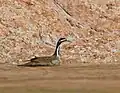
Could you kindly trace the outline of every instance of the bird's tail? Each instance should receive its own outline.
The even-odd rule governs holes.
[[[25,63],[17,64],[17,66],[25,66],[27,66],[25,65],[31,61],[29,60],[24,60],[26,61],[21,61]]]

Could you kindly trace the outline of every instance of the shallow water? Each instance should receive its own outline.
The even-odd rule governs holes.
[[[95,65],[77,66],[64,66],[64,65],[53,67],[20,67],[4,64],[2,65],[0,65],[0,93],[42,93],[84,93],[119,93],[120,89],[120,65]]]

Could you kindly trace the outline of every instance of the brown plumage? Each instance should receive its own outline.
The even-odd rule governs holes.
[[[28,63],[17,65],[20,66],[51,66],[60,65],[60,44],[63,42],[69,41],[68,42],[70,41],[65,38],[60,38],[57,43],[55,51],[53,55],[51,56],[50,56],[36,57],[31,59],[31,60],[28,61],[30,62],[26,62]]]

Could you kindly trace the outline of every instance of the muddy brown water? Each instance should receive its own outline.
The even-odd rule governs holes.
[[[70,66],[64,65],[53,67],[20,67],[4,64],[0,64],[0,93],[43,93],[120,93],[120,65],[91,65],[81,66],[83,65],[77,66]]]

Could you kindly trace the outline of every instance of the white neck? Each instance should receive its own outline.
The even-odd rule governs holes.
[[[59,54],[60,50],[60,46],[59,46],[56,51],[56,53],[57,55],[55,56],[59,57],[60,55]]]

